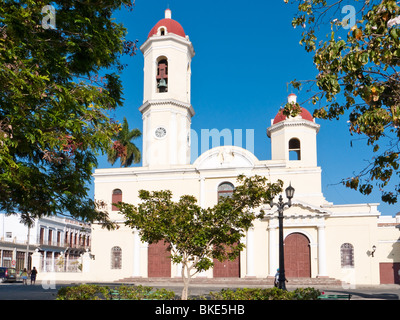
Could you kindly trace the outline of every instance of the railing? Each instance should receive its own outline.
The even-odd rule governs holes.
[[[16,237],[12,238],[2,238],[4,237],[0,238],[0,242],[6,243],[23,244],[27,244],[27,240],[18,240]]]
[[[81,265],[81,260],[80,258],[64,260],[65,259],[58,259],[54,260],[50,259],[44,260],[42,257],[41,262],[41,268],[42,272],[81,272],[82,264]]]
[[[90,247],[89,245],[83,244],[73,244],[65,243],[61,241],[53,241],[49,240],[39,239],[38,242],[39,245],[44,245],[60,247],[67,247],[77,249],[85,249]]]

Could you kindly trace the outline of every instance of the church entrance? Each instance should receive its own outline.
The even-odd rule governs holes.
[[[292,233],[285,238],[284,243],[285,274],[287,278],[294,277],[311,277],[311,273],[310,244],[309,239],[304,235],[300,233]]]
[[[148,278],[161,277],[166,277],[171,278],[171,261],[169,257],[171,253],[167,249],[169,244],[164,244],[164,241],[159,241],[158,243],[154,243],[148,246]]]

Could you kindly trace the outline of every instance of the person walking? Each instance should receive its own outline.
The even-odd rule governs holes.
[[[35,284],[37,273],[38,273],[35,267],[34,266],[30,273],[31,281],[31,285],[34,284]]]
[[[23,271],[21,274],[22,280],[23,280],[23,284],[27,285],[27,281],[28,275],[27,270],[25,267]]]
[[[274,282],[274,287],[278,287],[279,285],[279,269],[277,269],[277,271],[275,275]]]

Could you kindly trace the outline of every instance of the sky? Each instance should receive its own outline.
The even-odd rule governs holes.
[[[209,1],[165,0],[137,0],[133,12],[124,9],[114,14],[116,21],[124,24],[128,31],[127,40],[138,40],[138,47],[144,43],[152,27],[163,18],[165,9],[169,7],[172,12],[172,18],[180,23],[193,44],[196,54],[192,61],[192,89],[191,102],[196,113],[192,120],[192,128],[200,135],[202,129],[234,130],[241,129],[245,140],[245,129],[254,129],[254,155],[261,160],[271,160],[270,141],[265,132],[281,106],[286,103],[288,95],[293,92],[297,94],[297,100],[300,104],[310,96],[305,90],[297,92],[287,85],[294,79],[301,80],[313,79],[317,73],[311,54],[306,52],[299,43],[301,30],[291,27],[291,21],[297,9],[293,6],[286,4],[281,0],[224,1],[220,0]],[[361,140],[349,134],[345,116],[337,121],[315,120],[321,127],[317,136],[318,164],[322,169],[322,190],[327,201],[337,204],[381,203],[378,208],[383,215],[394,215],[400,211],[399,205],[389,205],[382,203],[378,189],[369,196],[363,196],[358,192],[347,188],[340,183],[342,179],[353,176],[365,167],[372,155],[365,139]],[[139,108],[143,102],[143,56],[139,49],[136,56],[122,58],[127,66],[121,75],[124,91],[124,106],[115,111],[114,118],[121,121],[126,117],[131,129],[138,128],[142,131],[142,120]],[[100,156],[98,168],[106,168],[119,167],[119,161],[113,166],[107,162],[106,156]],[[301,104],[312,113],[314,109],[312,104]],[[139,139],[134,142],[141,149],[143,142]],[[339,12],[337,19],[341,20],[346,15]],[[93,184],[90,191],[93,196]]]

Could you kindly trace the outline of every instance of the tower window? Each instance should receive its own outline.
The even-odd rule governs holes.
[[[160,31],[161,36],[164,36],[165,34],[165,30],[163,27]]]
[[[220,197],[230,197],[233,193],[234,189],[234,185],[232,183],[228,182],[222,182],[218,187],[218,199],[220,199]]]
[[[164,92],[168,92],[168,63],[167,59],[163,58],[161,58],[157,66],[157,74],[156,78],[157,82],[157,92],[161,93]]]
[[[289,160],[301,160],[301,155],[300,140],[296,138],[292,138],[289,142]]]
[[[120,210],[113,204],[115,203],[122,202],[122,191],[119,189],[114,189],[112,193],[112,203],[113,203],[112,207],[112,211],[116,211]]]

